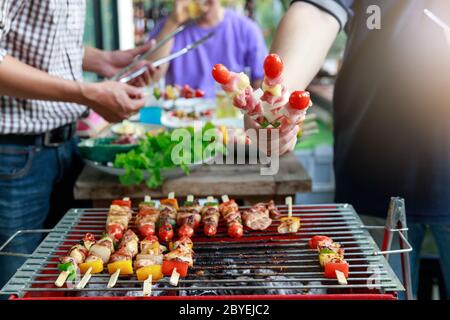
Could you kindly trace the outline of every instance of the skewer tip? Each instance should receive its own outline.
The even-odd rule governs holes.
[[[174,192],[170,192],[168,195],[168,199],[174,199],[175,197],[175,193]]]

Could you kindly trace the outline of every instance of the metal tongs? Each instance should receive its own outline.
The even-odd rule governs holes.
[[[166,37],[161,41],[152,49],[142,55],[131,64],[115,75],[111,80],[120,81],[118,82],[126,83],[142,75],[148,70],[147,66],[142,67],[129,74],[126,74],[141,62],[145,60],[152,54],[155,52],[177,34],[184,30],[188,24],[185,24],[176,29],[175,31]],[[194,49],[205,42],[214,35],[214,30],[205,36],[198,40],[190,44],[182,49],[163,58],[154,61],[151,65],[154,69],[173,60],[181,56]]]

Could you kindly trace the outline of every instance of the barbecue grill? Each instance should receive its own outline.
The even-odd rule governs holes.
[[[88,232],[92,233],[98,238],[103,233],[108,209],[71,209],[54,229],[19,231],[0,248],[0,252],[15,237],[23,233],[48,231],[49,233],[41,244],[31,255],[2,253],[29,257],[2,290],[2,294],[9,294],[11,299],[168,299],[375,299],[396,299],[398,292],[406,290],[387,262],[385,255],[389,253],[405,253],[411,250],[406,238],[406,226],[397,227],[395,217],[398,209],[394,197],[388,217],[391,227],[386,227],[387,234],[398,232],[402,243],[401,250],[388,251],[393,236],[387,238],[381,252],[351,205],[343,204],[293,206],[293,216],[300,217],[302,226],[298,233],[291,235],[277,234],[277,221],[267,230],[261,232],[247,231],[241,239],[232,239],[226,236],[226,230],[222,221],[216,237],[210,239],[200,235],[194,235],[195,260],[187,278],[180,279],[178,287],[171,286],[167,277],[153,285],[151,296],[142,297],[142,283],[133,276],[121,276],[114,288],[107,288],[109,277],[108,273],[93,275],[86,288],[76,289],[76,283],[68,283],[62,288],[57,288],[54,283],[59,273],[57,266],[59,259]],[[311,236],[320,234],[328,236],[341,243],[345,250],[345,257],[351,267],[347,285],[338,284],[337,280],[324,278],[323,269],[319,266],[317,253],[308,248],[307,242]],[[279,206],[281,213],[286,216],[287,206]],[[409,276],[409,262],[406,258],[406,276],[406,280]]]

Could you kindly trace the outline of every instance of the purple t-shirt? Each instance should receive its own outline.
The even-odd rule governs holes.
[[[223,64],[233,71],[242,73],[248,67],[252,81],[263,79],[263,63],[267,50],[261,30],[255,22],[244,16],[239,15],[232,10],[226,9],[223,21],[213,28],[202,28],[195,25],[188,28],[176,36],[172,52],[177,51],[206,35],[211,31],[215,31],[214,36],[195,49],[171,62],[166,78],[167,84],[189,85],[194,88],[204,90],[207,97],[213,97],[215,90],[215,82],[211,74],[213,66],[218,63]],[[150,33],[149,39],[155,38],[163,28],[166,19],[161,19]]]

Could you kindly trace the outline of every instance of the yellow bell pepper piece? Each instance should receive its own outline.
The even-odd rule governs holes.
[[[103,270],[103,261],[100,259],[90,262],[81,263],[79,266],[80,272],[84,274],[85,273],[86,273],[89,268],[92,268],[91,273],[94,274],[101,273]]]
[[[133,274],[133,271],[132,260],[126,260],[122,261],[119,261],[107,264],[109,274],[114,274],[119,268],[120,270],[120,275],[129,275]]]
[[[155,282],[163,278],[162,267],[161,265],[151,265],[153,266],[149,266],[140,268],[136,271],[137,279],[140,281],[145,281],[150,276],[148,275],[152,275],[152,281]]]

